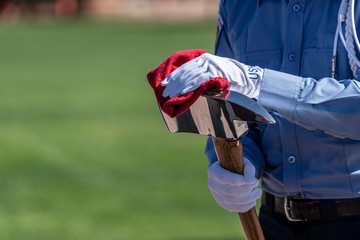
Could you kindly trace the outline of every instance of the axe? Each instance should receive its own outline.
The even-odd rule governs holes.
[[[247,122],[264,123],[275,123],[275,121],[267,111],[253,100],[239,93],[226,90],[225,92],[217,94],[209,91],[198,99],[190,108],[175,118],[171,118],[159,108],[165,123],[170,133],[185,132],[198,134],[212,136],[215,149],[217,155],[221,166],[230,171],[236,173],[243,174],[243,155],[242,144],[238,139],[248,131]],[[261,240],[265,239],[254,207],[245,213],[238,213],[247,240]]]

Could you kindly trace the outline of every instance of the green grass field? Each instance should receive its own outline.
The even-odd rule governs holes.
[[[167,25],[83,21],[70,22],[35,22],[0,26],[0,233],[0,240],[23,240],[143,240],[233,240],[241,238],[242,232],[236,214],[229,213],[217,206],[207,187],[207,160],[203,154],[206,137],[188,134],[169,135],[158,111],[152,90],[146,80],[146,71],[157,66],[172,53],[181,50],[199,48],[212,52],[215,36],[216,22],[191,24]]]

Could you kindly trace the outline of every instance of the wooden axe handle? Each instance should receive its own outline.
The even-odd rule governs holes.
[[[224,168],[232,172],[242,174],[242,176],[244,172],[243,157],[243,151],[241,142],[239,140],[235,141],[229,141],[225,139],[213,137],[213,141],[217,155],[219,159],[220,165]],[[254,207],[247,212],[243,213],[238,213],[245,235],[247,240],[265,240],[257,215]]]

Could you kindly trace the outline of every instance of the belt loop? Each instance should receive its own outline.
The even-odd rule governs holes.
[[[262,202],[265,207],[269,210],[274,211],[274,196],[264,191],[263,194],[263,202]]]
[[[323,200],[321,201],[319,201],[321,214],[321,218],[324,219],[333,220],[337,219],[338,215],[337,208],[335,201]]]

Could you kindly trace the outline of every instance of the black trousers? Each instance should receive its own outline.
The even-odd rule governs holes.
[[[284,215],[272,211],[263,206],[262,206],[259,214],[259,218],[266,240],[360,240],[360,216],[350,217],[345,217],[337,220],[319,221],[289,222]]]

